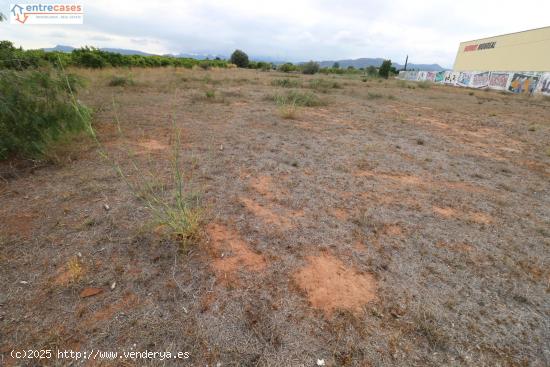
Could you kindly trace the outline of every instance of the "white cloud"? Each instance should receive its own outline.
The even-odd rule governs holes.
[[[129,0],[82,0],[85,11],[84,25],[50,26],[9,25],[5,23],[0,25],[0,39],[8,39],[26,48],[51,47],[60,42],[75,46],[92,45],[103,47],[132,48],[154,53],[204,52],[228,54],[235,48],[240,48],[253,55],[277,57],[293,61],[366,57],[383,57],[402,62],[407,54],[414,63],[438,63],[451,67],[460,41],[539,27],[548,25],[547,16],[550,11],[550,3],[531,0],[523,0],[521,4],[499,1],[421,1],[399,0],[386,1],[352,0],[345,1],[311,0],[272,0],[268,1],[234,0],[203,1],[199,0],[168,0],[160,2]],[[0,0],[0,10],[9,13],[9,1]]]

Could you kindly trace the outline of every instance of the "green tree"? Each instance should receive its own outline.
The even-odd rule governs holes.
[[[375,76],[377,73],[377,69],[376,67],[371,65],[366,68],[366,73],[370,76]]]
[[[380,77],[386,78],[386,80],[389,76],[391,69],[392,65],[391,60],[384,60],[381,65],[378,72]]]
[[[336,69],[339,69],[340,67],[340,66],[338,62],[334,62],[333,66],[332,67]]]
[[[295,71],[296,69],[296,67],[291,63],[285,63],[280,65],[279,64],[278,70],[284,72],[288,72]]]
[[[314,74],[318,72],[320,67],[319,64],[313,61],[311,61],[304,64],[303,63],[302,69],[302,73],[305,74]]]
[[[242,51],[237,49],[232,54],[230,58],[231,63],[232,63],[236,65],[241,68],[245,68],[248,67],[249,61],[248,55]]]

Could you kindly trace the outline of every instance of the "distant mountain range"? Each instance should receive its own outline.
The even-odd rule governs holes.
[[[319,62],[321,67],[332,67],[336,61],[339,64],[340,68],[347,68],[348,66],[352,66],[356,68],[363,68],[371,66],[380,67],[384,59],[380,58],[360,58],[358,59],[347,59],[341,60],[323,61]],[[437,64],[418,64],[408,63],[407,68],[409,70],[437,71],[441,71],[448,70]],[[393,62],[392,65],[398,70],[403,69],[404,65],[397,63]]]
[[[347,68],[348,66],[352,66],[356,68],[364,68],[370,66],[379,67],[385,59],[379,58],[359,58],[357,59],[349,59],[326,61],[320,61],[319,63],[321,67],[332,67],[335,62],[337,62],[341,68]],[[221,59],[227,59],[228,56],[219,54],[203,53],[180,53],[178,54],[168,54],[163,56],[169,56],[181,58],[192,58],[200,60],[209,59],[214,59],[218,57]],[[446,70],[446,69],[437,64],[414,64],[410,63],[406,66],[408,70],[441,71]],[[150,56],[154,54],[144,52],[136,50],[113,48],[100,48],[100,50],[108,52],[119,53],[125,55],[135,55]],[[250,59],[254,61],[259,61],[272,62],[275,64],[281,64],[285,61],[279,61],[273,57],[265,56],[252,56],[251,54]],[[43,48],[46,51],[72,52],[75,48],[71,46],[59,45],[52,48]],[[391,64],[398,70],[403,69],[404,65],[395,62]]]

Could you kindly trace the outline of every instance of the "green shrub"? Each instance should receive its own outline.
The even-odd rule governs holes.
[[[302,65],[302,73],[304,74],[308,74],[312,75],[318,72],[319,70],[319,64],[313,61],[311,61]]]
[[[296,91],[291,91],[284,95],[279,95],[275,96],[275,101],[279,106],[284,105],[290,105],[310,107],[325,105],[326,103],[319,98],[318,96],[311,92],[303,93]]]
[[[112,77],[108,84],[110,86],[124,86],[133,85],[134,83],[133,79],[131,77],[121,76],[116,76]]]
[[[249,65],[249,59],[247,54],[240,50],[235,50],[232,54],[230,58],[230,62],[238,66],[238,67],[245,68]]]
[[[366,69],[366,71],[367,75],[373,77],[378,75],[378,69],[374,66],[368,66]]]
[[[297,67],[291,63],[286,63],[279,65],[278,70],[282,72],[286,72],[297,71]]]
[[[272,80],[271,85],[286,88],[295,88],[300,86],[300,84],[298,80],[291,80],[287,78],[283,79],[276,79]]]
[[[72,93],[80,82],[74,76],[65,76],[53,71],[22,71],[2,70],[0,76],[0,159],[4,159],[11,155],[19,155],[24,157],[35,158],[42,156],[49,147],[69,133],[83,131],[89,127],[90,117],[89,111],[75,100]]]

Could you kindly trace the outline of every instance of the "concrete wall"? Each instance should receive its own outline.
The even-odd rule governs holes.
[[[505,72],[495,71],[491,72],[487,71],[450,71],[438,72],[416,71],[401,71],[398,77],[399,79],[415,81],[430,81],[435,83],[481,89],[486,88],[506,91],[518,94],[540,94],[550,96],[550,72]]]
[[[460,43],[453,70],[458,71],[469,71],[488,70],[497,71],[526,70],[542,72],[550,72],[550,27],[536,29]]]

